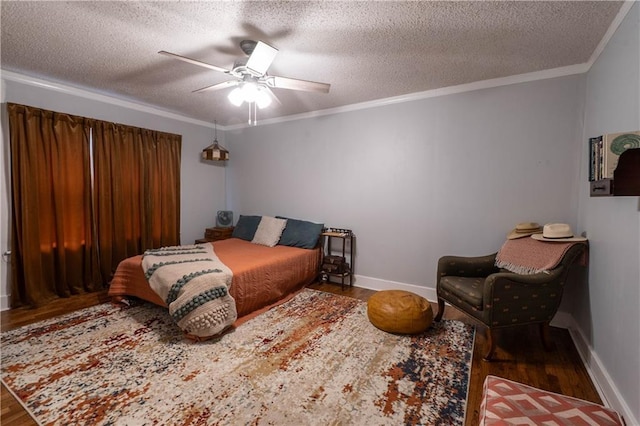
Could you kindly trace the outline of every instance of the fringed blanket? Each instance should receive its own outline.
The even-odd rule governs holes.
[[[142,267],[151,288],[163,299],[169,308],[169,312],[180,328],[190,335],[202,338],[218,334],[233,324],[237,317],[235,301],[229,294],[228,290],[232,280],[233,272],[218,259],[211,244],[176,246],[148,250],[143,254]]]
[[[520,238],[506,241],[496,256],[496,266],[512,272],[525,275],[538,273],[548,271],[557,267],[565,254],[574,244],[582,244],[577,242],[545,242],[536,240],[532,238]],[[586,265],[586,257],[582,257],[581,263]]]

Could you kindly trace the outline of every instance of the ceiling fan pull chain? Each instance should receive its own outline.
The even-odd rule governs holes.
[[[249,117],[248,124],[254,126],[258,125],[257,124],[257,115],[256,102],[253,102],[249,103]]]

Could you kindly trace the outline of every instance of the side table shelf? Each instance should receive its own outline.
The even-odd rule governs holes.
[[[339,228],[325,228],[321,234],[323,241],[323,258],[320,270],[320,277],[323,282],[340,284],[344,290],[345,281],[351,287],[353,283],[354,259],[354,248],[355,236],[351,230]],[[339,239],[341,244],[339,247],[332,247],[332,240]],[[333,277],[340,281],[332,281]]]

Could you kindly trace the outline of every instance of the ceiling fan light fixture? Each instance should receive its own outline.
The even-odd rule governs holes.
[[[244,101],[244,98],[242,90],[239,86],[230,92],[227,97],[232,104],[237,107],[241,106]]]
[[[230,102],[237,107],[242,105],[245,102],[249,104],[254,103],[261,109],[271,106],[272,100],[266,88],[254,82],[246,82],[241,84],[241,86],[234,89],[227,96]]]
[[[266,108],[271,105],[272,101],[272,100],[267,91],[260,87],[255,97],[255,101],[258,107],[258,108],[262,109]]]
[[[251,103],[255,102],[258,95],[259,90],[257,84],[253,83],[244,83],[241,88],[243,99],[246,103]]]

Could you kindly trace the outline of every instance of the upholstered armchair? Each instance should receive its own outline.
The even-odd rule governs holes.
[[[433,321],[440,321],[443,315],[446,302],[476,319],[486,326],[488,347],[484,360],[491,360],[495,347],[494,331],[501,328],[522,325],[539,324],[543,344],[546,350],[551,349],[548,332],[549,323],[558,310],[567,277],[583,276],[578,268],[584,268],[586,256],[587,244],[573,244],[564,254],[555,268],[548,271],[524,275],[506,271],[495,266],[497,253],[479,257],[444,256],[438,261],[437,282],[438,312]]]

